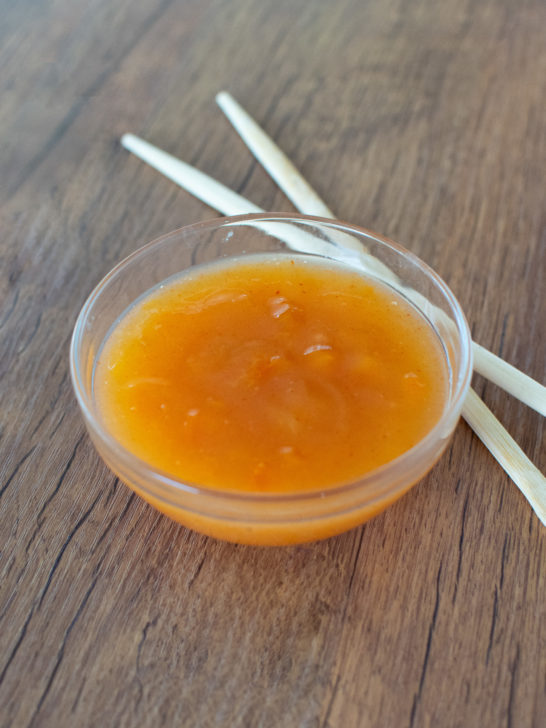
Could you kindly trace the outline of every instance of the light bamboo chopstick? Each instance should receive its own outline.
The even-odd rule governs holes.
[[[541,522],[546,526],[546,479],[528,458],[510,435],[472,388],[470,388],[463,408],[463,417],[489,450],[497,461],[521,491],[528,501]]]
[[[278,147],[263,131],[250,115],[241,107],[229,93],[224,91],[217,94],[216,101],[254,155],[292,202],[299,210],[301,201],[305,201],[305,214],[321,217],[331,218],[335,217],[333,213],[307,182],[288,158]]]
[[[215,209],[227,215],[234,215],[265,212],[264,210],[197,169],[128,132],[121,137],[121,143],[123,147],[144,161],[196,197]]]
[[[231,95],[224,91],[217,95],[216,101],[250,150],[301,213],[334,218],[334,215],[304,179],[301,174],[287,157]],[[545,387],[483,347],[473,341],[474,370],[502,388],[524,403],[546,416],[546,387]]]
[[[124,134],[120,143],[128,150],[202,201],[226,215],[235,215],[266,212],[264,210],[205,174],[184,162],[131,134]],[[253,223],[256,227],[282,240],[291,248],[301,252],[330,254],[332,248],[314,236],[295,226],[271,221]],[[362,269],[381,277],[390,272],[383,264],[370,256],[361,255],[360,245],[357,254],[340,247],[336,256],[340,261],[350,264],[361,264]]]
[[[470,389],[463,408],[463,416],[471,427],[527,498],[542,523],[546,526],[546,480],[480,398]],[[286,156],[241,106],[226,92],[220,92],[215,99],[251,151],[300,211],[307,214],[322,208],[324,217],[334,216]],[[544,415],[546,411],[546,388],[473,341],[474,369]]]
[[[120,143],[128,150],[183,188],[213,208],[226,215],[232,215],[264,212],[264,210],[200,171],[132,134],[124,134]],[[543,523],[546,510],[546,480],[479,398],[475,395],[480,404],[470,412],[465,411],[467,403],[463,409],[463,415],[473,429],[524,494]],[[502,441],[496,442],[496,431],[486,431],[493,420],[506,436]],[[530,480],[526,474],[532,474]],[[493,442],[491,448],[488,442]],[[508,441],[511,447],[506,447]]]

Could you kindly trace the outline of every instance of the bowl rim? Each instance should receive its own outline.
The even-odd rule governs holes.
[[[378,494],[378,486],[383,482],[382,498],[403,489],[398,483],[399,479],[387,480],[388,473],[407,464],[407,471],[422,457],[430,468],[436,460],[434,446],[441,438],[447,427],[450,435],[460,414],[469,387],[473,369],[472,341],[470,330],[460,303],[442,277],[419,257],[395,241],[362,227],[335,219],[291,213],[265,212],[215,218],[179,227],[152,240],[126,256],[98,282],[86,299],[75,322],[70,344],[70,373],[75,395],[88,428],[131,470],[139,473],[139,488],[143,482],[153,482],[181,494],[199,495],[220,502],[259,504],[286,504],[326,498],[331,500],[354,491],[366,490],[373,485],[373,497],[367,502],[373,502]],[[180,480],[159,468],[155,468],[125,447],[101,424],[92,407],[92,398],[87,394],[79,351],[88,314],[103,291],[132,261],[168,240],[183,234],[247,223],[269,221],[289,223],[293,222],[311,226],[316,224],[340,231],[367,237],[394,250],[422,270],[442,293],[451,309],[461,347],[460,373],[440,418],[431,430],[411,448],[392,460],[366,473],[357,479],[324,488],[291,492],[261,493],[254,491],[237,491],[220,489]],[[162,495],[154,492],[152,497],[161,499]]]

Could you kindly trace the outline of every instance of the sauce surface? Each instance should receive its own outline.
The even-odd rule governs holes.
[[[395,291],[337,264],[324,265],[309,258],[263,257],[206,267],[170,280],[138,301],[118,322],[105,342],[95,369],[94,388],[100,415],[111,434],[132,452],[155,467],[185,481],[225,490],[267,492],[296,492],[323,489],[351,481],[400,455],[418,442],[441,417],[449,382],[445,358],[436,334],[422,316]]]

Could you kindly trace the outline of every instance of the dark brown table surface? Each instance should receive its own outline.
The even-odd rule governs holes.
[[[475,340],[544,383],[546,361],[546,6],[543,1],[359,0],[174,0],[2,1],[0,13],[0,94],[1,266],[0,337],[1,435],[0,726],[508,726],[520,728],[546,726],[546,532],[520,493],[463,421],[442,461],[410,493],[368,524],[331,540],[297,547],[264,549],[225,544],[191,532],[155,512],[114,478],[94,452],[72,393],[68,369],[68,347],[74,320],[89,291],[115,263],[144,243],[174,228],[218,215],[119,147],[119,135],[129,130],[188,161],[269,210],[294,209],[246,149],[214,103],[215,92],[228,89],[284,149],[339,217],[400,241],[434,267],[452,287],[465,309]],[[477,391],[542,471],[546,465],[542,417],[476,376]]]

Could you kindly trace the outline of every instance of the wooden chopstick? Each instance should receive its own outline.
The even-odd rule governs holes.
[[[231,95],[224,91],[217,95],[216,100],[227,117],[251,151],[294,204],[301,213],[334,218],[333,214],[304,179],[301,174],[288,158]],[[483,347],[473,342],[474,370],[546,417],[546,387],[545,387]]]
[[[522,492],[530,504],[542,524],[546,526],[546,479],[528,458],[510,435],[472,388],[470,388],[463,407],[463,417],[489,450],[497,461]]]
[[[546,416],[546,388],[534,379],[477,343],[473,341],[474,370],[507,392],[544,416]]]
[[[123,147],[160,172],[174,182],[213,208],[227,215],[234,215],[265,212],[264,210],[197,169],[132,134],[127,133],[122,136],[120,141]]]
[[[546,479],[534,465],[474,391],[470,389],[461,414],[526,497],[542,523],[546,525]],[[301,212],[309,214],[323,206],[323,217],[334,216],[291,162],[277,146],[241,106],[226,92],[222,92],[215,97],[222,109],[251,151]],[[544,415],[546,411],[546,388],[479,345],[473,342],[474,369]]]
[[[335,218],[333,213],[311,187],[288,158],[264,132],[254,120],[235,100],[229,93],[224,91],[217,94],[216,101],[227,117],[231,122],[253,154],[297,208],[301,211],[300,206],[301,201],[305,201],[305,213],[314,216],[330,218]]]
[[[120,142],[125,148],[202,201],[225,215],[235,215],[266,212],[261,208],[200,171],[132,134],[124,134]],[[325,244],[312,235],[296,227],[271,221],[255,223],[257,227],[281,239],[290,247],[301,252],[318,253],[323,252],[327,255],[330,251],[327,245],[322,249]],[[368,255],[369,260],[363,268],[379,277],[385,275],[386,267]],[[347,260],[342,247],[338,256],[340,260]]]
[[[543,523],[546,510],[546,480],[475,393],[471,390],[463,408],[463,415],[474,431],[524,494]],[[264,210],[209,176],[132,134],[125,134],[121,140],[122,145],[128,150],[186,190],[213,208],[226,215],[264,212]],[[298,246],[302,241],[298,238],[296,242]]]

